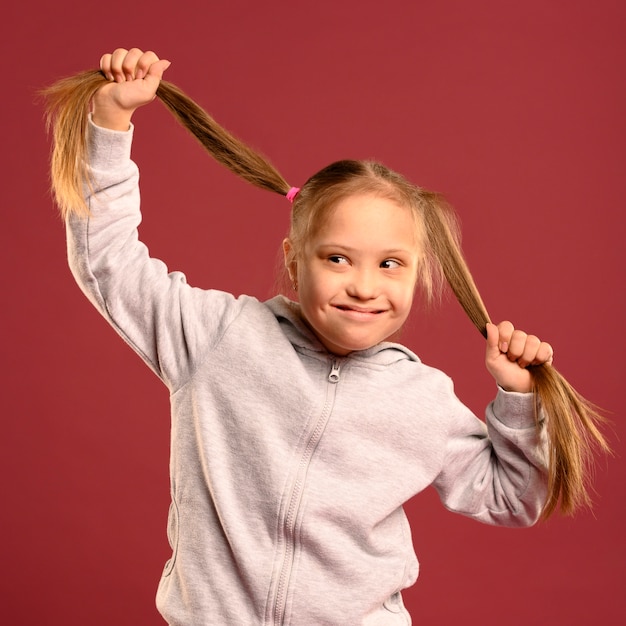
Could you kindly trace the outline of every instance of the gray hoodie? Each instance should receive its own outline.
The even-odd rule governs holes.
[[[251,297],[189,287],[182,273],[170,272],[138,239],[139,210],[138,169],[130,159],[131,135],[90,126],[90,157],[96,192],[89,194],[90,218],[72,218],[68,225],[69,261],[77,282],[94,305],[167,386],[171,394],[171,503],[168,527],[172,556],[165,566],[157,594],[158,609],[170,624],[190,626],[211,624],[378,625],[410,624],[410,618],[402,603],[401,591],[416,582],[418,567],[403,503],[432,484],[448,509],[487,523],[514,526],[533,524],[546,497],[545,431],[535,427],[532,395],[499,392],[480,421],[455,397],[450,379],[399,344],[385,343],[341,358],[329,354],[301,320],[298,305],[280,296],[263,303]]]

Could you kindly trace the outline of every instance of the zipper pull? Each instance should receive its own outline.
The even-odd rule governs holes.
[[[339,381],[340,367],[339,363],[335,360],[333,360],[331,366],[331,370],[328,377],[329,382],[334,383],[340,382]]]

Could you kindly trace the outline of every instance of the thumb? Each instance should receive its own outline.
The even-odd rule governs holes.
[[[150,83],[159,82],[162,78],[165,71],[170,67],[171,63],[169,60],[162,59],[152,64],[151,64],[144,78],[144,80]]]

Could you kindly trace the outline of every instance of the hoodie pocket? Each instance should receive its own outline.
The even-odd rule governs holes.
[[[179,532],[179,528],[178,509],[175,501],[173,499],[170,505],[168,514],[167,533],[168,541],[172,550],[172,557],[166,562],[162,576],[166,577],[170,575],[175,565],[178,548]]]

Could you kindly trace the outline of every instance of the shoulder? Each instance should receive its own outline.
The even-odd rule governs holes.
[[[366,375],[373,386],[386,390],[386,396],[398,399],[403,399],[407,402],[415,402],[422,406],[426,403],[440,404],[452,404],[458,402],[454,393],[454,387],[451,378],[440,370],[425,364],[416,354],[406,347],[397,343],[385,342],[368,350],[354,353],[349,356],[350,367],[370,371]]]

